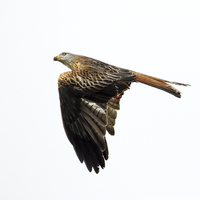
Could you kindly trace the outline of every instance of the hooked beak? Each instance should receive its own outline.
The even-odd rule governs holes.
[[[56,56],[52,59],[55,61],[59,61],[61,57],[62,58],[63,57],[57,56]]]

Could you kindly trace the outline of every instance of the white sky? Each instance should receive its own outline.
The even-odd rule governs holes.
[[[1,87],[0,106],[0,199],[54,199],[58,200],[103,199],[130,199],[143,200],[200,199],[200,92],[199,76],[200,66],[200,6],[199,1],[165,0],[138,1],[134,0],[110,1],[59,0],[55,1],[39,0],[20,1],[8,0],[1,2],[0,13],[0,83]],[[116,126],[116,133],[114,137],[107,135],[107,139],[110,153],[105,169],[98,174],[88,172],[84,164],[80,163],[64,132],[61,119],[60,108],[57,87],[57,79],[60,73],[68,70],[65,66],[57,62],[53,62],[53,57],[63,51],[89,56],[117,66],[127,68],[150,75],[178,82],[189,83],[192,87],[178,87],[182,92],[181,99],[142,84],[132,84],[131,90],[127,91],[121,102],[121,111],[119,111]]]

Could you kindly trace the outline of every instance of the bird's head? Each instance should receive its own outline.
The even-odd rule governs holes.
[[[64,52],[60,53],[59,55],[55,56],[53,60],[56,61],[58,61],[62,63],[68,67],[71,68],[71,64],[74,57],[74,55],[70,53]]]

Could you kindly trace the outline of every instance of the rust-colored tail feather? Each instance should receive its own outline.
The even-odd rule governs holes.
[[[181,92],[175,88],[171,85],[169,84],[173,84],[185,86],[191,86],[188,84],[179,83],[175,82],[172,82],[165,80],[150,76],[136,72],[133,71],[133,72],[136,76],[136,82],[140,82],[151,86],[162,90],[167,92],[179,98],[181,98]]]

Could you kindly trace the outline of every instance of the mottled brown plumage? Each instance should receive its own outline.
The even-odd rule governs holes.
[[[73,146],[78,157],[81,162],[84,161],[89,171],[92,171],[92,167],[98,174],[100,165],[103,169],[105,166],[105,162],[108,158],[108,149],[105,136],[107,130],[112,135],[114,135],[114,127],[120,100],[125,91],[128,89],[132,82],[140,82],[165,91],[172,94],[177,97],[181,97],[180,92],[169,84],[170,83],[187,86],[186,84],[171,82],[142,74],[129,70],[110,65],[94,59],[82,56],[64,52],[53,58],[55,61],[59,61],[70,68],[72,71],[67,72],[60,74],[58,82],[61,110],[64,128],[67,136]]]

